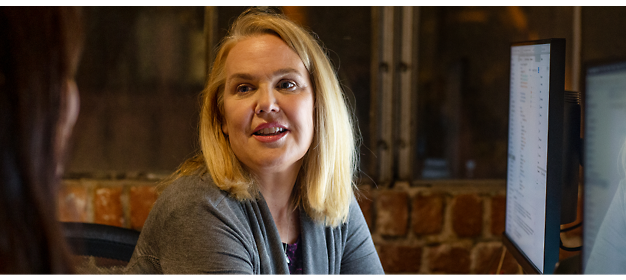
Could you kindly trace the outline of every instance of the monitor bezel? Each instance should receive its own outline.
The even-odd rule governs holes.
[[[503,236],[503,243],[522,267],[525,273],[534,274],[552,274],[559,258],[560,238],[561,194],[562,194],[563,132],[565,80],[565,39],[561,38],[546,39],[511,43],[509,50],[509,60],[512,55],[512,48],[518,46],[546,44],[550,44],[550,63],[548,119],[548,146],[547,161],[545,215],[544,250],[543,272],[536,266],[532,262],[507,234],[506,227]],[[511,92],[509,88],[508,100],[510,105]],[[511,74],[511,67],[509,67],[509,78]],[[507,158],[507,171],[509,163]],[[509,145],[507,140],[507,151]]]

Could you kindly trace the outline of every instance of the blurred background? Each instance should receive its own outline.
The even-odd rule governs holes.
[[[501,235],[504,230],[504,218],[509,82],[509,47],[512,42],[552,38],[566,38],[566,90],[580,90],[580,71],[587,62],[610,57],[626,57],[626,39],[622,34],[626,27],[626,7],[319,7],[275,7],[315,34],[324,45],[350,101],[362,138],[360,149],[361,167],[358,183],[362,191],[359,200],[387,273],[495,273],[501,258]],[[86,43],[76,79],[81,95],[81,110],[74,132],[71,156],[59,202],[60,220],[102,223],[140,230],[157,195],[153,186],[197,151],[199,98],[218,43],[234,20],[247,7],[85,7]],[[502,265],[502,273],[518,273],[520,269],[508,253]],[[572,231],[563,240],[580,244],[580,232]]]

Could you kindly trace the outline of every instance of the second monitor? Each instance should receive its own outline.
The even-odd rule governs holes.
[[[563,142],[564,104],[565,56],[565,39],[549,39],[529,42],[516,43],[511,46],[510,77],[509,122],[507,177],[506,217],[504,242],[527,273],[553,273],[559,255],[561,202],[563,181]]]

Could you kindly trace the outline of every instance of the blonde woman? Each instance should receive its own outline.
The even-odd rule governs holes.
[[[200,127],[201,154],[183,164],[172,181],[163,191],[146,221],[133,256],[127,267],[128,273],[313,274],[381,274],[383,270],[362,213],[354,197],[352,180],[358,161],[355,144],[355,132],[342,90],[327,57],[320,46],[310,34],[281,15],[253,9],[245,12],[238,18],[221,44],[203,94]]]

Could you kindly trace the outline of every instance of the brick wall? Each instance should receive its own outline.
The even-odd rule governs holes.
[[[496,272],[503,252],[501,235],[504,230],[505,208],[505,182],[501,180],[475,181],[426,181],[411,185],[402,181],[389,186],[362,186],[358,199],[386,273],[393,274],[492,274]],[[65,180],[59,196],[59,216],[62,221],[73,221],[98,223],[140,230],[157,196],[155,189],[159,176],[137,176],[133,178],[112,175],[89,178]],[[500,273],[520,273],[520,268],[512,256],[507,251]],[[580,229],[563,235],[565,244],[580,244]],[[573,255],[565,253],[561,257],[567,257]]]
[[[504,230],[505,194],[505,181],[431,181],[413,185],[402,182],[376,188],[369,186],[361,186],[362,192],[359,201],[367,221],[386,273],[466,274],[471,273],[492,274],[496,272],[502,253],[501,234]],[[507,253],[502,266],[501,273],[519,273],[519,267],[511,255]]]
[[[158,180],[164,176],[137,176],[133,178],[116,178],[112,176],[100,176],[95,178],[73,179],[65,179],[59,194],[58,202],[59,210],[58,214],[61,221],[96,223],[141,230],[150,210],[157,197],[155,186]]]

